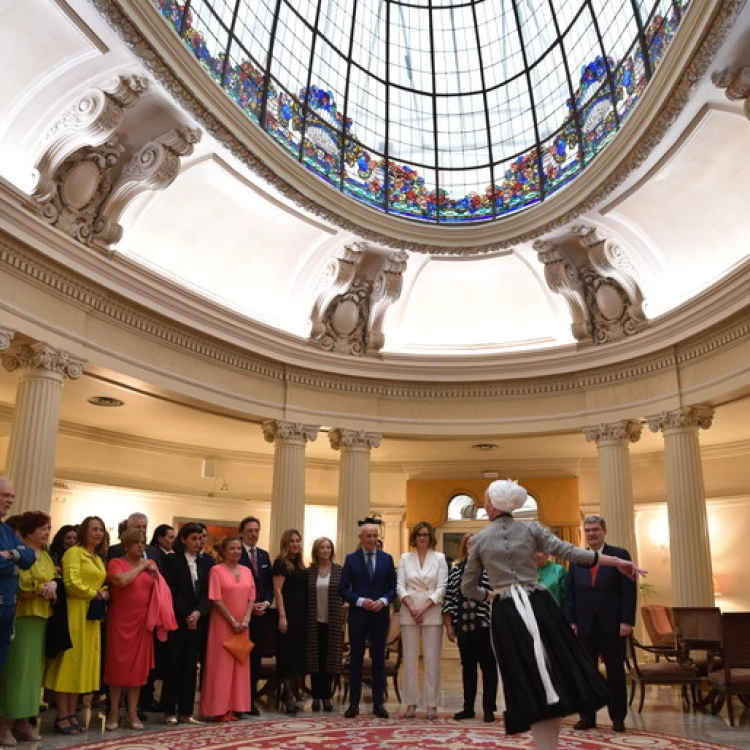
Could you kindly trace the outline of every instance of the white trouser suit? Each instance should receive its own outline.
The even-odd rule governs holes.
[[[415,622],[406,606],[401,607],[400,618],[403,654],[404,676],[402,702],[407,705],[423,705],[427,707],[438,707],[440,692],[440,670],[443,626],[442,607],[447,581],[448,571],[445,555],[429,549],[425,557],[424,564],[420,566],[418,553],[414,551],[403,554],[397,572],[397,591],[400,598],[408,597],[412,607],[422,606],[429,598],[434,604],[424,613],[421,624]],[[419,665],[420,643],[422,648],[424,671],[423,702],[419,702]]]

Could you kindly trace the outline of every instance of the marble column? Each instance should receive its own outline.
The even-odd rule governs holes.
[[[9,350],[3,357],[3,367],[9,372],[23,370],[23,377],[18,385],[5,469],[5,474],[15,487],[16,501],[13,507],[14,514],[29,510],[50,511],[55,464],[55,453],[63,382],[65,378],[77,379],[83,374],[84,362],[67,352],[42,343],[24,344]]]
[[[629,444],[639,441],[643,427],[639,421],[631,420],[624,420],[617,422],[583,428],[587,442],[596,441],[598,456],[600,513],[607,523],[607,543],[627,549],[637,561],[637,544],[635,531],[632,484],[629,454]]]
[[[330,431],[329,436],[331,447],[340,451],[339,496],[339,507],[336,544],[337,556],[339,560],[343,560],[345,555],[354,550],[358,542],[358,521],[370,515],[370,454],[372,449],[379,446],[382,438],[380,434],[361,431],[335,428]]]
[[[277,553],[282,533],[287,529],[294,528],[304,535],[305,497],[305,446],[308,441],[315,441],[320,427],[304,424],[273,420],[266,420],[261,425],[266,442],[274,443],[274,464],[269,543],[269,550],[273,559]]]
[[[711,427],[714,411],[711,407],[693,406],[660,413],[646,418],[652,432],[662,431],[664,438],[666,486],[670,542],[673,600],[674,606],[714,606],[711,556],[698,430]]]

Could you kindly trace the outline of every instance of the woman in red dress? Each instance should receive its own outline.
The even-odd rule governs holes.
[[[232,721],[238,718],[235,714],[250,711],[250,675],[248,662],[241,663],[223,646],[223,642],[230,633],[247,633],[255,597],[255,588],[251,570],[239,564],[242,548],[240,537],[226,537],[219,546],[221,562],[213,567],[209,575],[209,587],[208,596],[212,603],[209,622],[204,675],[201,690],[200,713],[206,717],[212,717],[220,721]]]
[[[134,528],[125,531],[121,537],[125,552],[125,557],[111,559],[108,564],[108,581],[110,585],[110,605],[108,615],[104,680],[109,689],[109,713],[105,728],[112,731],[118,728],[119,720],[119,707],[122,690],[126,688],[126,720],[132,729],[144,729],[137,716],[137,705],[140,687],[146,684],[149,672],[154,667],[154,626],[163,631],[176,629],[171,603],[171,595],[154,562],[144,557],[146,539],[144,529]]]

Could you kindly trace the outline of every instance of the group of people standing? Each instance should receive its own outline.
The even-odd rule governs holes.
[[[103,519],[90,515],[77,527],[60,528],[48,551],[50,516],[31,511],[15,518],[17,534],[0,522],[0,746],[39,738],[29,719],[37,714],[41,686],[54,691],[57,707],[55,730],[68,735],[84,731],[75,713],[79,696],[107,686],[109,705],[106,729],[119,727],[121,695],[125,694],[125,720],[132,729],[143,728],[138,712],[139,693],[158,675],[163,679],[160,703],[167,725],[201,723],[193,714],[201,664],[200,716],[230,722],[244,713],[255,715],[263,644],[275,634],[277,666],[286,713],[296,715],[298,678],[310,673],[314,711],[331,711],[334,675],[342,669],[343,618],[348,604],[350,703],[344,715],[350,719],[359,715],[365,650],[371,650],[373,713],[385,719],[385,656],[392,604],[398,595],[404,666],[404,718],[414,718],[421,703],[429,720],[438,717],[442,628],[460,648],[465,703],[454,719],[474,718],[478,665],[482,668],[484,720],[493,722],[498,694],[508,733],[531,730],[541,750],[556,748],[560,717],[579,711],[578,729],[594,726],[595,711],[609,701],[615,730],[623,730],[616,647],[608,640],[609,623],[596,614],[586,616],[587,598],[598,580],[627,591],[640,571],[624,550],[603,547],[606,524],[598,516],[584,524],[590,549],[584,550],[557,538],[538,523],[517,523],[511,514],[527,499],[525,490],[512,481],[492,482],[486,493],[487,527],[462,541],[459,562],[450,569],[430,523],[420,522],[410,530],[410,548],[396,567],[392,557],[380,548],[376,520],[361,521],[358,548],[337,564],[331,538],[315,539],[310,566],[303,562],[301,534],[293,528],[283,533],[276,559],[257,546],[261,522],[251,515],[240,522],[237,535],[223,538],[214,557],[205,553],[206,527],[193,521],[177,531],[163,524],[147,546],[145,514],[133,513],[122,526],[119,545],[110,546]],[[564,603],[573,629],[566,621],[558,602],[540,580],[547,576],[552,592],[561,576],[534,553],[551,554],[571,562]],[[254,643],[248,665],[225,645],[231,635],[244,634]],[[0,478],[0,513],[6,516],[14,499],[12,485]],[[627,634],[632,595],[615,615],[620,638]],[[595,666],[601,653],[613,674],[608,691]],[[421,701],[418,679],[420,649],[425,660]],[[56,617],[58,627],[47,628],[48,618]]]

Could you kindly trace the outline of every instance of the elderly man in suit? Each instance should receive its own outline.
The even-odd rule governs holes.
[[[239,525],[239,533],[242,540],[242,550],[239,563],[249,568],[253,576],[256,593],[249,629],[249,636],[255,647],[250,655],[251,705],[249,715],[258,716],[260,712],[255,703],[257,696],[257,686],[260,673],[263,648],[267,635],[267,623],[269,619],[265,616],[273,598],[273,580],[270,556],[267,551],[258,547],[260,528],[260,520],[253,516],[249,516],[242,519]]]
[[[340,595],[349,606],[348,620],[350,647],[350,704],[344,715],[349,719],[358,716],[362,685],[362,666],[367,639],[369,635],[372,660],[372,679],[373,713],[380,718],[388,718],[388,713],[383,704],[385,688],[385,650],[390,618],[390,604],[396,596],[396,574],[393,558],[378,547],[378,525],[367,518],[361,525],[359,534],[360,548],[347,555],[341,576]]]
[[[608,707],[613,730],[624,733],[627,710],[627,697],[625,676],[623,664],[625,653],[625,640],[632,631],[636,612],[636,582],[622,575],[614,568],[597,566],[586,568],[571,563],[566,583],[564,601],[564,613],[596,666],[600,655],[604,661],[611,698]],[[584,521],[584,532],[588,547],[594,551],[628,560],[632,557],[627,550],[606,544],[605,539],[607,531],[605,519],[599,516],[589,516]],[[582,714],[574,729],[583,730],[596,727],[596,716]]]

